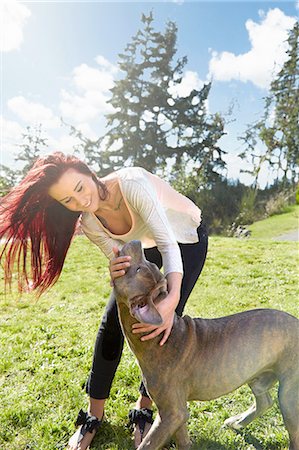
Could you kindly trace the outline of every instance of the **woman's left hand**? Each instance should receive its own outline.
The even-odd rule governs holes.
[[[172,304],[173,303],[169,298],[169,294],[164,300],[159,303],[156,307],[158,311],[162,318],[163,322],[161,326],[150,325],[143,323],[137,323],[133,324],[132,329],[133,334],[144,333],[150,333],[145,336],[141,336],[141,341],[146,341],[154,338],[164,332],[163,336],[159,344],[161,346],[166,342],[171,332],[173,324],[174,318],[174,310]]]

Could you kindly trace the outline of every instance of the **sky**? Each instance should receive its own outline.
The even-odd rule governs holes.
[[[1,0],[0,5],[1,97],[0,126],[0,139],[1,143],[0,162],[12,168],[19,165],[14,159],[22,142],[22,135],[28,126],[33,127],[41,123],[48,146],[46,152],[58,150],[71,154],[77,141],[62,124],[61,120],[81,130],[85,136],[96,140],[105,130],[105,115],[112,110],[107,102],[114,81],[122,76],[117,64],[119,55],[141,26],[141,14],[153,12],[155,29],[164,31],[167,21],[174,21],[178,27],[176,59],[186,55],[188,60],[178,95],[185,96],[194,88],[201,88],[204,82],[213,80],[208,102],[208,112],[226,114],[233,107],[229,122],[225,130],[227,134],[218,143],[227,153],[225,159],[227,164],[226,177],[249,184],[252,178],[239,171],[247,165],[237,156],[242,150],[242,144],[238,137],[243,134],[248,124],[260,118],[271,80],[278,73],[286,59],[288,32],[298,19],[299,1],[187,1],[181,0],[157,1],[92,1],[27,1]],[[261,175],[260,182],[261,188],[272,181],[270,174],[265,170]]]

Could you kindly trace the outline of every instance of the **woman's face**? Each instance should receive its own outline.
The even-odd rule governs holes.
[[[94,213],[100,206],[101,201],[98,190],[98,187],[91,177],[91,176],[83,174],[73,169],[68,169],[60,178],[59,180],[50,187],[48,194],[68,209],[72,211],[83,212],[90,212]]]

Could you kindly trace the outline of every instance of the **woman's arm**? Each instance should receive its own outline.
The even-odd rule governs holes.
[[[167,275],[168,293],[167,297],[157,305],[157,309],[161,316],[163,320],[162,325],[158,327],[141,323],[137,323],[132,326],[132,331],[134,334],[143,333],[150,333],[140,339],[143,341],[151,339],[163,333],[164,333],[162,338],[160,342],[161,347],[167,340],[170,334],[172,329],[175,311],[180,299],[180,293],[182,278],[182,274],[180,273],[172,272]]]
[[[134,334],[143,333],[150,333],[140,339],[143,341],[151,339],[163,333],[164,333],[160,343],[161,346],[167,341],[172,329],[175,311],[180,299],[180,294],[182,278],[182,273],[172,272],[166,276],[168,293],[167,297],[157,305],[157,309],[163,320],[162,325],[159,327],[142,323],[133,324],[132,331]],[[130,264],[131,257],[127,256],[119,257],[119,250],[117,247],[113,247],[113,249],[115,256],[110,262],[109,268],[111,277],[111,284],[113,287],[114,279],[124,275],[125,274],[125,270]]]
[[[183,267],[180,250],[176,240],[175,235],[171,227],[163,207],[154,188],[144,173],[144,178],[140,177],[130,182],[123,185],[123,190],[130,205],[142,218],[155,239],[158,249],[162,255],[163,267],[167,282],[168,294],[166,298],[156,306],[163,320],[162,325],[158,327],[146,324],[137,323],[133,325],[133,333],[149,333],[140,340],[148,340],[164,333],[159,345],[163,345],[167,340],[170,334],[173,323],[175,310],[180,300],[180,294],[183,271]]]
[[[163,269],[165,277],[172,272],[183,273],[183,268],[180,250],[172,227],[169,222],[165,209],[168,206],[162,205],[155,188],[151,183],[143,169],[141,175],[122,184],[122,190],[130,206],[142,219],[146,225],[150,234],[154,237],[157,246],[162,256],[163,264]]]

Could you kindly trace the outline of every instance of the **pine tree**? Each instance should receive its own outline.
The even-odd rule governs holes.
[[[270,92],[272,96],[269,103],[274,105],[275,111],[274,123],[273,126],[263,130],[265,134],[261,136],[268,148],[278,149],[279,167],[283,171],[285,180],[288,174],[292,182],[298,177],[299,155],[299,41],[299,23],[297,22],[291,31],[288,40],[289,48],[287,52],[288,58],[275,80],[271,84]]]
[[[181,97],[176,99],[175,104],[175,117],[173,121],[176,125],[177,129],[177,142],[176,151],[173,156],[175,160],[172,170],[172,178],[177,178],[178,174],[184,177],[187,171],[183,168],[187,168],[188,177],[194,178],[198,185],[209,187],[212,184],[220,179],[219,172],[226,166],[223,157],[224,151],[218,146],[218,141],[224,134],[224,120],[220,114],[208,115],[206,108],[208,97],[211,87],[211,82],[204,85],[200,91],[194,89],[187,97]]]
[[[39,156],[43,147],[47,147],[46,138],[42,137],[42,126],[40,125],[33,127],[27,126],[25,131],[22,135],[23,142],[17,146],[22,150],[13,158],[17,162],[22,161],[26,164],[20,169],[12,169],[0,163],[0,197],[7,194],[13,186],[25,176]]]
[[[18,178],[17,175],[16,171],[3,164],[0,164],[0,197],[1,197],[7,194],[12,188],[16,183]]]
[[[194,89],[186,98],[176,94],[183,77],[183,70],[187,62],[186,56],[173,62],[176,53],[177,27],[173,22],[168,22],[164,33],[155,31],[153,27],[153,15],[151,12],[148,16],[142,15],[143,29],[138,31],[119,58],[119,65],[124,74],[123,78],[117,81],[112,89],[112,97],[110,101],[115,111],[107,116],[107,132],[105,136],[111,162],[114,168],[122,167],[126,165],[140,165],[153,172],[164,169],[167,161],[172,161],[175,174],[179,170],[181,165],[186,166],[190,161],[195,169],[211,179],[211,174],[224,165],[221,149],[217,146],[217,142],[224,133],[224,122],[220,115],[208,116],[206,110],[206,104],[211,85],[206,83],[201,90]]]
[[[297,22],[294,27],[289,33],[287,54],[288,58],[270,86],[270,92],[265,100],[264,113],[260,120],[249,126],[242,137],[240,139],[245,143],[246,149],[239,155],[251,162],[252,168],[248,171],[254,178],[256,187],[258,187],[258,180],[260,172],[265,163],[268,164],[276,182],[281,178],[286,183],[293,183],[298,180],[299,154],[299,128],[298,124],[299,116],[299,66],[298,47],[299,27]],[[264,145],[264,151],[256,151],[261,141]]]
[[[123,79],[117,81],[112,89],[112,98],[110,102],[116,111],[107,116],[107,147],[111,152],[114,167],[120,167],[124,165],[141,165],[147,169],[152,170],[163,163],[168,154],[167,134],[162,129],[159,123],[164,117],[163,113],[168,106],[167,101],[169,97],[167,89],[173,74],[171,66],[171,61],[175,52],[176,30],[175,24],[171,22],[168,23],[165,34],[155,32],[152,26],[153,16],[151,12],[149,16],[142,15],[143,29],[138,31],[126,47],[124,53],[119,54],[119,66],[125,75]]]
[[[18,170],[18,174],[20,177],[24,177],[33,165],[34,163],[40,155],[40,153],[43,147],[47,147],[47,139],[42,136],[42,125],[38,125],[34,127],[26,126],[26,132],[22,133],[23,143],[18,145],[22,150],[14,157],[15,161],[22,161],[26,163],[21,170]]]

